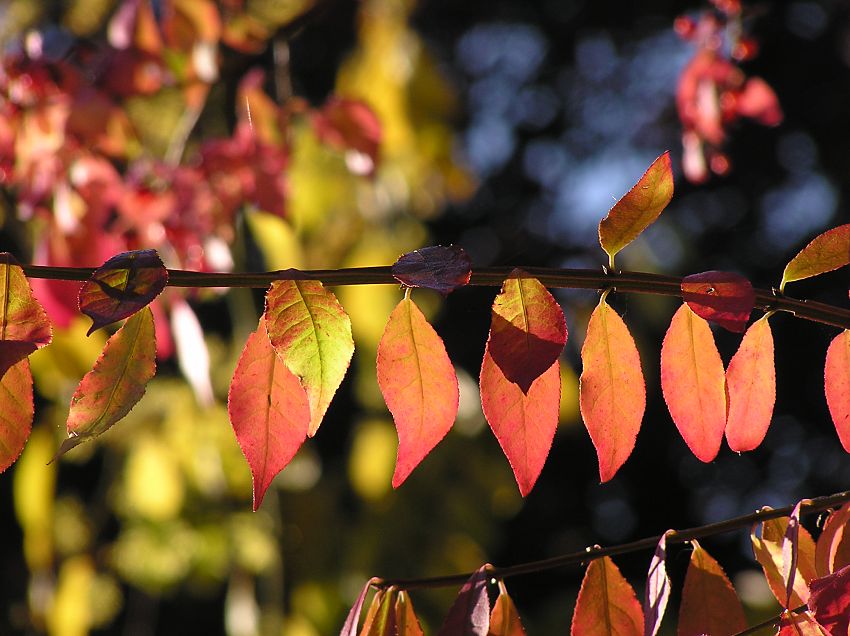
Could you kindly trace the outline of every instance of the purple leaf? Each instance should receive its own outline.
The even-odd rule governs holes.
[[[487,636],[489,629],[490,609],[487,586],[489,564],[485,564],[470,577],[462,587],[441,628],[438,636]]]
[[[401,283],[409,287],[421,287],[435,290],[444,295],[468,283],[471,275],[471,260],[467,253],[459,246],[432,246],[419,249],[401,256],[392,267],[392,275]]]
[[[665,612],[670,593],[671,583],[666,570],[666,539],[667,535],[665,532],[660,538],[651,561],[648,573],[644,606],[644,636],[655,636],[658,630]]]
[[[360,616],[365,599],[372,585],[377,582],[377,578],[371,578],[365,585],[350,610],[339,636],[357,636],[357,630]]]

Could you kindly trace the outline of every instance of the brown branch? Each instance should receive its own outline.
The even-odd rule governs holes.
[[[389,266],[318,270],[286,270],[258,273],[212,273],[170,269],[168,285],[176,287],[220,287],[263,288],[278,280],[319,280],[328,285],[400,284],[393,277]],[[524,270],[550,288],[594,289],[599,290],[610,288],[623,292],[681,297],[681,278],[640,272],[622,272],[610,273],[595,270],[530,267]],[[799,318],[850,330],[850,310],[823,303],[789,297],[773,289],[756,289],[755,307],[764,311],[785,312]],[[44,266],[23,265],[25,274],[32,278],[85,281],[92,275],[93,268],[48,267]],[[500,286],[513,267],[490,267],[474,270],[469,284],[479,286]]]
[[[582,551],[557,556],[551,558],[504,567],[495,567],[490,571],[493,578],[499,579],[549,570],[566,566],[580,564],[607,556],[612,556],[654,549],[660,539],[660,535],[609,547],[589,547]],[[711,524],[682,530],[671,530],[666,533],[668,545],[685,542],[732,531],[763,521],[790,515],[794,507],[790,505],[776,509],[764,508],[753,513]],[[375,587],[385,587],[394,586],[404,589],[431,588],[460,585],[471,576],[471,572],[436,577],[409,579],[378,579]],[[809,514],[830,509],[850,501],[850,491],[847,491],[813,499],[808,503],[801,506],[800,514]]]

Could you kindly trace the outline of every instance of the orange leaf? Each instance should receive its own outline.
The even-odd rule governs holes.
[[[379,589],[373,598],[362,628],[359,636],[396,636],[393,630],[395,623],[395,606],[398,593],[398,589],[394,587],[386,589]]]
[[[603,296],[590,318],[581,354],[583,369],[580,380],[580,408],[583,419],[597,452],[601,482],[606,482],[612,478],[632,452],[645,409],[646,393],[639,355],[633,339],[622,319],[607,303]]]
[[[10,253],[4,252],[0,254],[0,375],[7,369],[36,350],[49,344],[52,339],[52,328],[46,313],[39,302],[34,298],[32,291],[21,267]]]
[[[696,314],[705,319],[716,323],[731,331],[738,333],[744,332],[755,302],[755,292],[749,280],[742,276],[732,272],[709,271],[688,276],[682,280],[681,287],[683,299]]]
[[[395,632],[392,636],[423,636],[424,634],[418,619],[415,613],[413,605],[408,595],[404,590],[400,590],[397,597],[395,607]]]
[[[521,270],[515,268],[504,282],[500,293],[493,302],[491,326],[487,346],[493,360],[508,380],[518,385],[524,393],[528,393],[531,383],[553,365],[561,353],[567,340],[567,330],[564,316],[559,304],[541,283]]]
[[[795,566],[793,590],[789,601],[783,574],[785,560],[782,547],[789,524],[789,516],[776,519],[768,520],[754,526],[751,537],[755,557],[762,567],[771,590],[780,603],[788,608],[794,608],[807,603],[809,595],[809,582],[815,578],[815,545],[811,536],[804,527],[799,527],[797,541],[797,557]]]
[[[0,379],[0,472],[4,471],[18,459],[31,432],[34,412],[33,395],[33,382],[28,359],[23,358],[9,368]]]
[[[311,418],[308,435],[313,436],[317,430],[332,399],[346,373],[354,351],[350,319],[332,292],[328,290],[318,281],[298,280],[274,281],[266,296],[266,326],[271,344],[284,363],[299,379],[307,394],[310,406]]]
[[[601,246],[609,256],[612,268],[615,254],[631,242],[655,221],[672,199],[674,187],[673,177],[669,152],[666,152],[655,160],[640,179],[611,209],[599,225],[599,237]]]
[[[156,347],[154,323],[150,307],[146,307],[129,318],[108,340],[93,369],[84,376],[72,397],[66,426],[69,437],[60,445],[58,456],[78,445],[104,432],[125,416],[144,395],[147,382],[154,376],[156,367],[155,359]]]
[[[634,590],[622,575],[612,560],[607,556],[590,562],[585,573],[578,596],[571,624],[571,636],[642,636],[644,619],[640,604],[637,600]]]
[[[771,421],[776,397],[776,389],[774,355],[774,341],[766,315],[751,325],[747,331],[736,353],[729,364],[725,374],[728,400],[728,412],[725,433],[728,444],[733,451],[740,452],[752,450],[759,446],[765,436]]]
[[[707,634],[714,636],[730,636],[746,629],[746,621],[741,603],[720,565],[694,540],[692,544],[694,549],[689,564],[682,593],[677,636],[699,636]]]
[[[516,384],[508,380],[493,360],[487,346],[483,357],[480,378],[480,389],[483,412],[511,466],[522,496],[526,496],[534,486],[549,453],[558,421],[561,388],[559,366],[557,359],[532,385],[526,394]]]
[[[392,312],[378,347],[377,360],[377,380],[385,400],[393,416],[399,436],[398,458],[392,482],[394,487],[400,486],[412,471],[449,431],[457,414],[459,394],[456,374],[442,341],[416,305],[409,297],[405,297]]]
[[[661,380],[663,395],[673,420],[691,451],[702,461],[709,462],[716,457],[722,440],[726,422],[726,402],[724,368],[710,329],[706,321],[692,312],[684,303],[674,315],[663,342],[661,353]]]
[[[785,268],[779,290],[784,292],[784,288],[787,283],[811,277],[837,269],[850,263],[850,223],[829,230],[817,236],[792,259]]]
[[[828,407],[840,441],[846,451],[850,453],[850,330],[844,330],[833,339],[827,351],[825,365],[825,391]]]
[[[488,636],[525,636],[525,631],[522,626],[519,615],[513,602],[506,590],[503,583],[500,582],[500,592],[493,607],[490,618],[490,625]]]
[[[228,413],[238,442],[251,469],[253,481],[253,510],[258,509],[272,480],[292,459],[306,438],[310,419],[310,412],[307,396],[298,379],[276,355],[267,335],[265,319],[261,318],[257,330],[250,335],[240,357],[230,386],[228,398]]]
[[[816,544],[815,561],[817,575],[822,577],[833,573],[850,562],[850,537],[847,533],[848,525],[850,521],[850,503],[829,515]]]

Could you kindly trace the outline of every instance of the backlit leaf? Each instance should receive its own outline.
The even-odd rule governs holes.
[[[515,606],[504,585],[500,582],[500,592],[493,607],[490,618],[490,624],[488,636],[525,636],[525,631],[522,626],[521,621]]]
[[[740,333],[744,332],[755,302],[755,293],[751,283],[747,278],[732,272],[709,271],[687,276],[682,280],[681,287],[684,300],[695,313],[706,320],[716,323],[733,332]]]
[[[398,591],[394,586],[387,589],[382,589],[378,591],[373,599],[361,630],[359,636],[395,636],[395,608]]]
[[[783,615],[780,622],[780,629],[775,636],[834,636],[841,632],[827,632],[818,622],[810,611],[794,612],[786,611]]]
[[[456,374],[442,341],[416,305],[408,296],[399,303],[390,316],[377,352],[377,379],[382,393],[395,422],[399,438],[398,457],[392,482],[394,487],[400,486],[412,471],[448,432],[453,424],[457,413],[459,394]]]
[[[36,350],[49,344],[52,339],[52,330],[50,322],[42,306],[34,297],[28,281],[21,267],[10,253],[3,251],[0,255],[0,375],[7,369]]]
[[[516,268],[505,281],[493,304],[490,330],[487,347],[493,360],[508,380],[518,385],[524,393],[528,393],[531,384],[557,360],[567,342],[567,330],[564,316],[559,304],[544,286],[536,279]]]
[[[265,321],[262,317],[258,327],[249,337],[238,362],[228,393],[228,413],[239,445],[251,469],[253,481],[253,509],[258,509],[272,480],[292,459],[305,440],[310,420],[310,411],[306,393],[297,378],[286,366],[275,352],[267,336]]]
[[[155,250],[149,249],[121,253],[111,258],[98,268],[80,289],[78,299],[80,311],[91,318],[93,322],[88,334],[97,329],[132,315],[151,302],[165,288],[168,278],[167,271]]]
[[[787,283],[811,277],[837,269],[850,263],[850,223],[829,230],[817,236],[790,261],[785,268],[779,290],[784,292],[784,288]]]
[[[459,246],[432,246],[421,248],[403,255],[393,264],[391,271],[394,278],[404,285],[411,287],[421,287],[435,290],[445,295],[468,283],[471,275],[471,260],[467,253]]]
[[[613,477],[632,452],[641,425],[646,403],[646,390],[638,351],[627,327],[620,317],[607,303],[603,297],[591,316],[581,354],[583,368],[580,380],[580,407],[583,420],[597,452],[601,482],[606,482]]]
[[[366,583],[357,598],[354,604],[349,611],[346,620],[340,633],[340,636],[356,636],[358,624],[363,605],[366,597],[373,584],[378,580],[373,577]]]
[[[720,565],[694,540],[692,553],[685,579],[679,615],[678,636],[699,636],[707,634],[714,636],[731,636],[746,628],[746,621],[741,603]]]
[[[487,591],[487,585],[489,564],[484,564],[464,583],[437,636],[486,636],[489,629],[490,606]]]
[[[785,607],[789,607],[789,602],[794,589],[799,552],[799,533],[800,527],[799,520],[801,501],[796,504],[791,514],[788,518],[788,523],[781,544],[782,557],[781,574],[785,585],[786,595]],[[814,557],[814,550],[811,555]]]
[[[402,589],[397,595],[395,607],[395,621],[396,631],[393,636],[424,636],[424,633],[417,617],[411,600],[408,594]]]
[[[146,307],[129,318],[108,340],[93,369],[84,376],[72,397],[66,426],[69,437],[61,444],[58,456],[78,445],[104,432],[125,416],[144,395],[147,382],[154,376],[156,367],[155,357],[156,349],[154,323],[151,309]]]
[[[810,583],[811,593],[808,604],[810,610],[819,624],[825,628],[829,634],[850,634],[850,566],[846,566],[832,574],[815,580]]]
[[[825,394],[830,414],[837,431],[840,442],[846,451],[850,453],[850,330],[844,330],[833,339],[827,350],[825,365]]]
[[[832,573],[850,563],[850,536],[847,532],[850,521],[850,505],[846,505],[829,515],[824,524],[823,530],[818,538],[816,545],[815,562],[817,574],[822,577]]]
[[[609,256],[613,265],[614,255],[631,242],[656,220],[672,198],[674,187],[669,151],[657,158],[640,179],[610,210],[607,215],[599,224],[599,237],[601,246]]]
[[[560,395],[560,378],[558,360],[533,383],[528,392],[524,393],[515,383],[509,381],[491,357],[488,346],[483,357],[480,378],[480,389],[483,412],[511,466],[522,496],[526,496],[534,486],[549,453],[558,422]]]
[[[755,557],[762,567],[771,591],[780,603],[789,608],[794,608],[806,603],[809,596],[808,583],[816,577],[815,568],[815,544],[807,530],[803,527],[798,528],[797,547],[797,558],[794,570],[793,592],[788,599],[783,570],[784,559],[782,547],[789,522],[788,516],[776,519],[768,520],[754,526],[751,537]]]
[[[291,372],[297,376],[307,393],[310,405],[311,419],[307,435],[314,436],[332,399],[346,373],[354,351],[350,319],[332,292],[326,289],[320,281],[274,281],[266,297],[266,326],[272,346]]]
[[[23,358],[10,367],[0,379],[0,472],[4,471],[18,459],[31,432],[34,412],[33,395],[33,382],[28,359]]]
[[[641,636],[643,632],[644,617],[639,603],[631,586],[622,575],[611,559],[607,556],[590,562],[585,573],[578,596],[571,624],[571,636]]]
[[[722,440],[726,422],[725,374],[722,361],[716,347],[713,335],[706,321],[683,304],[674,316],[663,341],[661,353],[661,380],[663,395],[673,420],[688,446],[697,458],[705,462],[710,462],[716,457]]]
[[[647,579],[644,603],[644,636],[653,636],[657,633],[664,615],[669,598],[671,586],[670,580],[666,570],[666,532],[661,537],[654,552],[649,568]]]
[[[776,397],[776,389],[773,335],[766,316],[752,324],[745,334],[736,353],[731,360],[725,373],[728,402],[728,412],[725,433],[728,444],[733,451],[740,452],[752,450],[760,445],[765,436],[771,421]]]

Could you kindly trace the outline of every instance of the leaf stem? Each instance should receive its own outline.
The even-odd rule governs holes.
[[[220,287],[263,288],[278,280],[318,280],[331,286],[381,284],[400,284],[392,275],[390,266],[314,270],[298,270],[292,269],[258,273],[227,273],[199,272],[170,269],[168,285],[175,287]],[[535,267],[522,268],[549,288],[595,289],[600,290],[616,287],[618,292],[626,292],[681,297],[681,278],[641,272],[604,272],[588,269],[566,269]],[[755,307],[766,312],[786,312],[798,318],[850,330],[850,310],[819,302],[786,296],[774,289],[756,289]],[[54,267],[31,265],[22,265],[27,277],[59,280],[84,281],[90,277],[95,268]],[[507,266],[482,268],[473,272],[469,284],[479,286],[500,286],[514,268]]]

